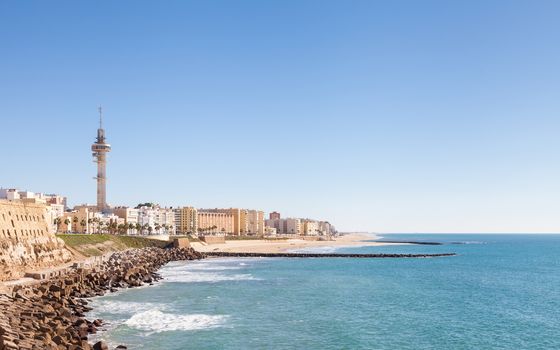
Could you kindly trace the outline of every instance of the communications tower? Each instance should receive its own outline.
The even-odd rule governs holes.
[[[106,184],[107,180],[106,175],[106,153],[111,152],[111,146],[105,142],[105,132],[102,123],[102,108],[99,106],[99,128],[97,131],[97,135],[96,142],[91,147],[93,154],[94,160],[97,164],[97,177],[93,178],[97,180],[97,207],[98,211],[105,212],[109,209],[106,200]]]

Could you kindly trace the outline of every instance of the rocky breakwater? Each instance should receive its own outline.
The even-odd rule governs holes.
[[[99,342],[93,345],[88,343],[88,335],[96,332],[102,325],[102,320],[88,320],[85,315],[89,310],[87,298],[101,295],[122,288],[135,287],[156,281],[161,278],[157,273],[158,269],[170,261],[201,259],[205,256],[189,248],[173,248],[169,249],[151,248],[144,248],[115,253],[97,266],[85,268],[79,267],[72,269],[63,276],[30,286],[16,286],[11,295],[0,295],[0,350],[25,349],[67,349],[72,350],[85,349],[108,349],[107,343]],[[127,349],[124,345],[116,349]]]
[[[391,254],[379,253],[375,254],[343,253],[259,253],[237,252],[224,252],[214,251],[204,253],[210,257],[268,257],[272,258],[276,257],[281,258],[422,258],[445,257],[455,256],[456,253],[408,254]]]

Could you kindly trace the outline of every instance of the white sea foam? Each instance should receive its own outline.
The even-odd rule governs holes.
[[[151,303],[131,302],[122,301],[106,300],[97,300],[92,303],[92,307],[93,307],[96,314],[100,313],[119,314],[133,314],[154,309],[158,309],[162,310],[166,307],[162,304]]]
[[[221,265],[205,264],[193,264],[186,269],[191,270],[199,270],[216,271],[237,270],[242,269],[242,266],[225,266]]]
[[[168,331],[183,331],[198,330],[214,328],[223,326],[226,323],[228,316],[222,315],[209,315],[201,314],[179,315],[165,313],[159,310],[156,309],[152,310],[141,312],[134,315],[123,323],[130,327],[145,331],[158,333]]]
[[[249,274],[235,274],[229,275],[225,274],[204,272],[196,271],[183,271],[179,273],[173,273],[167,272],[164,274],[162,274],[165,282],[178,283],[197,283],[206,282],[213,283],[225,281],[233,281],[254,280],[258,280],[258,279]]]
[[[449,242],[449,244],[461,245],[478,244],[486,244],[486,242],[480,241],[451,241],[453,242]]]

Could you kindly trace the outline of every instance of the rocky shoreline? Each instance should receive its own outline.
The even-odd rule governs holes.
[[[121,288],[130,288],[152,283],[162,278],[156,273],[159,268],[171,261],[203,259],[204,255],[190,248],[143,248],[114,253],[107,259],[97,266],[91,267],[77,267],[63,275],[40,283],[28,286],[16,286],[10,295],[0,295],[0,350],[29,349],[40,349],[55,350],[66,349],[71,350],[108,349],[108,345],[101,341],[93,345],[88,342],[88,335],[96,333],[98,328],[102,326],[102,320],[86,320],[85,312],[91,311],[86,298],[103,295],[108,292],[113,292]],[[126,349],[126,346],[120,345],[116,349]]]

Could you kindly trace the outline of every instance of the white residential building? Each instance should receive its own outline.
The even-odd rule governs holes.
[[[296,218],[289,218],[285,219],[279,219],[284,222],[284,226],[285,230],[283,233],[301,235],[303,232],[301,222],[301,220]]]
[[[172,209],[168,208],[161,208],[157,206],[152,207],[148,206],[143,206],[138,208],[139,212],[138,217],[138,223],[144,227],[143,232],[144,234],[148,233],[155,234],[175,234],[175,215]]]

